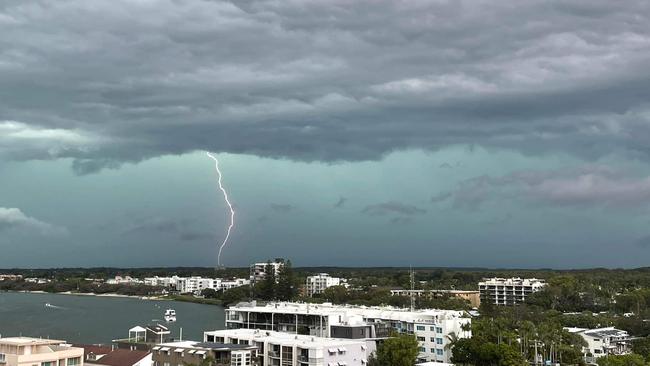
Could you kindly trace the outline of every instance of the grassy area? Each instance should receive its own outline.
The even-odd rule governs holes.
[[[178,301],[190,302],[195,303],[211,305],[223,305],[223,302],[221,300],[215,299],[198,298],[190,295],[167,295],[166,299]]]

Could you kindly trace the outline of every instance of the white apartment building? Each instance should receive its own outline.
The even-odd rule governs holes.
[[[586,364],[596,364],[596,359],[608,355],[617,355],[626,354],[631,352],[631,339],[627,331],[621,330],[611,327],[592,329],[582,328],[564,327],[568,331],[580,335],[587,343],[587,347],[582,348]]]
[[[0,338],[0,365],[6,366],[83,366],[84,356],[84,349],[73,347],[60,340],[43,339],[24,337],[8,337],[6,338]]]
[[[226,279],[220,278],[206,278],[197,276],[185,277],[171,276],[173,277],[152,277],[144,279],[144,283],[151,286],[171,287],[181,293],[199,293],[205,289],[212,289],[216,291],[225,290],[250,284],[250,280],[243,278]]]
[[[250,329],[230,329],[204,332],[204,342],[213,342],[217,343],[253,345],[257,347],[257,359],[260,366],[271,366],[275,365],[290,366],[326,366],[331,365],[362,366],[367,364],[368,357],[374,350],[374,341],[369,348],[366,341],[346,339],[326,338]]]
[[[449,336],[453,333],[460,338],[472,337],[469,328],[471,321],[466,312],[460,311],[427,309],[414,311],[390,307],[367,307],[346,305],[293,303],[286,302],[268,303],[263,306],[258,306],[254,303],[241,303],[226,310],[226,329],[256,329],[330,338],[361,339],[388,338],[390,330],[415,335],[420,343],[420,353],[418,357],[419,361],[432,361],[449,362],[452,353],[444,347],[449,343]]]
[[[480,299],[481,303],[491,303],[495,305],[516,305],[524,302],[529,295],[533,293],[541,290],[546,286],[546,282],[541,279],[532,278],[528,279],[516,278],[496,278],[483,279],[479,284]]]
[[[106,282],[108,284],[144,284],[144,281],[140,280],[136,278],[132,278],[131,276],[115,276],[115,277],[111,279],[107,279]]]
[[[312,296],[315,294],[319,294],[323,293],[325,289],[334,286],[338,286],[342,285],[347,287],[347,280],[342,278],[332,277],[326,273],[320,273],[320,274],[306,277],[306,289],[308,296]]]
[[[265,278],[266,274],[266,268],[269,262],[257,262],[259,263],[254,263],[250,265],[250,279],[253,284]],[[281,267],[285,264],[283,260],[276,260],[270,263],[277,280],[277,274]]]

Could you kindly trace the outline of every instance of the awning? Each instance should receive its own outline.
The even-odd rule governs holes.
[[[171,349],[167,347],[163,347],[159,349],[161,350],[159,351],[163,352],[167,352]]]
[[[206,354],[206,351],[202,350],[199,350],[194,353],[202,355]]]
[[[174,350],[174,352],[179,353],[183,353],[184,351],[184,349],[183,349],[178,348]]]
[[[338,348],[338,351],[342,353],[346,352],[346,349],[344,348]]]
[[[193,354],[197,351],[195,350],[191,350],[186,353],[190,354]]]
[[[337,349],[335,348],[329,348],[328,351],[330,353],[337,353]]]
[[[162,347],[156,346],[151,349],[153,350],[158,350]]]

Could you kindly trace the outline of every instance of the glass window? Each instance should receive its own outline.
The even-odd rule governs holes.
[[[435,327],[433,326],[431,326],[430,329],[430,331],[433,331],[431,332],[435,331]]]
[[[440,327],[436,327],[436,333],[442,333],[442,328]]]
[[[443,339],[441,338],[436,338],[436,344],[442,345],[443,343]]]
[[[436,349],[436,354],[440,356],[444,355],[443,354],[443,350],[441,349]]]
[[[79,357],[75,357],[77,358],[68,358],[67,361],[67,366],[75,366],[80,365],[81,361],[81,358]]]
[[[422,337],[418,336],[417,339],[419,342],[425,342],[425,337]]]
[[[426,327],[424,326],[418,326],[415,328],[419,331],[425,331],[426,329]]]
[[[434,337],[430,337],[430,342],[434,343],[435,342],[435,338]]]
[[[420,352],[424,353],[425,351],[426,353],[426,348],[424,347],[420,347]]]

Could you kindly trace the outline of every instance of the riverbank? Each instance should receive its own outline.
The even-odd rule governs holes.
[[[144,296],[126,295],[114,293],[104,293],[100,294],[92,293],[84,293],[68,291],[64,292],[49,292],[37,290],[31,291],[24,290],[18,291],[10,290],[6,292],[13,293],[44,294],[55,294],[62,295],[83,296],[104,297],[121,298],[128,298],[144,300],[163,301],[179,301],[199,304],[223,306],[223,301],[216,299],[197,298],[197,297],[186,295],[172,295],[150,296]]]

